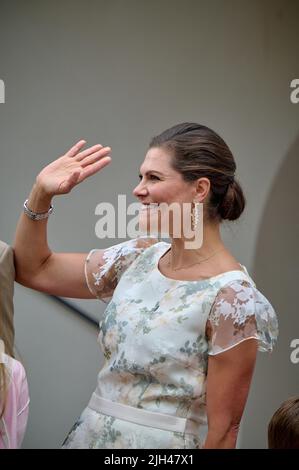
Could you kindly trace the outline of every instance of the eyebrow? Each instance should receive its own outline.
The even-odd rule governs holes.
[[[157,173],[163,176],[163,173],[160,172],[155,170],[150,170],[146,172],[145,175],[148,175],[150,173]],[[140,176],[142,176],[140,172],[139,175]]]

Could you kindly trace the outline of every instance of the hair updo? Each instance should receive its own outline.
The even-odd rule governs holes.
[[[234,176],[236,165],[234,158],[229,148],[222,138],[215,132],[208,127],[195,123],[186,122],[174,126],[164,131],[159,135],[152,138],[150,142],[149,148],[158,147],[162,148],[170,152],[172,157],[171,162],[172,167],[182,175],[184,180],[188,182],[194,181],[202,177],[207,177],[210,181],[210,196],[209,201],[206,205],[207,216],[209,220],[214,221],[230,220],[231,221],[238,219],[244,210],[246,202],[241,186],[236,180]]]

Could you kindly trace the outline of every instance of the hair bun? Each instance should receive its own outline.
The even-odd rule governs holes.
[[[242,213],[245,207],[246,203],[245,197],[243,193],[242,189],[237,181],[233,177],[228,186],[228,187],[225,195],[220,203],[218,207],[218,212],[222,220],[228,220],[232,221],[238,219]]]

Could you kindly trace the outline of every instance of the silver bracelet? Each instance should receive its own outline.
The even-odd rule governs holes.
[[[49,209],[47,212],[43,212],[41,213],[35,212],[29,209],[27,205],[28,201],[28,199],[26,199],[23,206],[24,208],[24,212],[30,219],[35,220],[40,220],[48,218],[52,213],[53,211],[53,207],[51,204]]]

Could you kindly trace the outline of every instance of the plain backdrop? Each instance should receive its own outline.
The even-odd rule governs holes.
[[[126,194],[128,203],[135,201],[131,191],[138,182],[138,173],[151,137],[179,122],[192,121],[207,125],[217,131],[226,140],[236,159],[237,175],[247,198],[246,210],[239,221],[222,226],[224,240],[240,262],[245,265],[261,291],[269,299],[279,316],[280,332],[278,345],[272,355],[260,353],[240,435],[239,446],[245,448],[262,448],[267,446],[267,422],[281,402],[299,391],[299,364],[290,363],[291,340],[299,337],[299,323],[297,307],[298,255],[298,187],[299,106],[290,102],[290,81],[299,77],[298,24],[299,5],[297,0],[108,0],[26,0],[2,0],[0,18],[0,78],[5,82],[5,103],[0,105],[0,239],[12,244],[18,218],[37,173],[47,164],[62,154],[76,141],[83,138],[90,144],[99,143],[112,147],[112,163],[101,172],[82,184],[66,197],[54,198],[55,211],[49,222],[49,245],[53,250],[87,252],[93,248],[109,246],[122,240],[100,239],[95,236],[95,208],[100,201],[116,203],[118,194]],[[76,419],[88,402],[96,383],[96,375],[102,365],[102,356],[97,343],[97,329],[42,294],[16,285],[15,300],[16,344],[27,370],[31,397],[30,416],[24,448],[58,448]],[[77,301],[78,305],[99,318],[105,306],[95,301]]]

